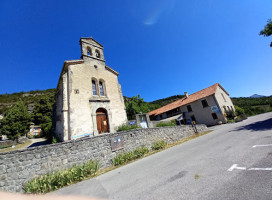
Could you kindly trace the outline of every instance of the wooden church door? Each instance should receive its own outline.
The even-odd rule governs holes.
[[[97,127],[98,131],[101,135],[101,133],[109,132],[109,128],[107,115],[107,111],[105,109],[101,108],[100,108],[96,111]]]

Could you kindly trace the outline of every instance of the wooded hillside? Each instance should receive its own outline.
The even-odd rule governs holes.
[[[42,99],[46,97],[53,99],[55,94],[55,89],[49,89],[45,90],[37,90],[33,91],[16,93],[8,94],[0,94],[0,114],[4,114],[7,110],[17,103],[21,99],[27,107],[29,111],[32,111],[37,103]],[[143,98],[139,95],[134,97],[128,97],[124,96],[125,106],[126,104],[127,114],[129,119],[133,119],[135,114],[140,113],[146,113],[153,110],[173,102],[184,97],[184,95],[174,95],[166,98],[160,99],[150,102],[145,102]],[[272,111],[272,96],[268,97],[254,98],[238,97],[240,98],[232,98],[234,105],[244,109],[246,115],[249,116],[258,114],[270,111]]]
[[[39,102],[40,99],[44,97],[50,97],[48,98],[54,97],[55,93],[55,89],[49,89],[45,90],[37,90],[33,91],[16,93],[8,94],[0,94],[0,114],[2,114],[14,105],[21,99],[23,102],[28,108],[28,110],[33,110],[33,108],[37,102]]]

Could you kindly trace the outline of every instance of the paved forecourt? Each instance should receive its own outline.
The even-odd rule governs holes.
[[[69,195],[80,195],[112,199],[122,199],[126,200],[143,199],[157,200],[162,199],[212,199],[216,200],[221,199],[271,199],[272,195],[272,170],[272,112],[248,118],[246,121],[233,124],[229,124],[213,127],[214,131],[208,134],[174,147],[119,168],[95,178],[61,189],[48,195],[64,194]]]

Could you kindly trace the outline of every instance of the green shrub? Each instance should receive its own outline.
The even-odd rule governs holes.
[[[172,122],[163,122],[156,124],[156,127],[161,127],[172,126],[176,126],[176,123]]]
[[[233,119],[229,119],[228,118],[227,123],[234,123],[236,121]]]
[[[248,116],[242,115],[240,116],[239,116],[235,118],[235,122],[239,122],[244,120],[248,118],[246,117]]]
[[[234,111],[230,110],[227,110],[225,111],[227,119],[229,120],[233,120],[236,116]]]
[[[245,115],[245,110],[244,109],[237,106],[235,106],[235,112],[237,116]]]
[[[142,128],[136,125],[130,125],[132,126],[124,124],[123,125],[119,126],[117,131],[119,132],[120,131],[132,130],[133,129]]]
[[[167,146],[167,143],[165,141],[161,140],[162,141],[159,141],[153,144],[152,146],[152,150],[156,150],[163,149]]]
[[[128,162],[139,158],[144,156],[145,154],[149,153],[149,149],[145,147],[140,147],[142,148],[138,148],[130,152],[121,154],[116,156],[117,157],[113,158],[113,164],[116,166],[121,165]]]
[[[56,136],[56,135],[52,137],[52,141],[50,142],[49,140],[48,143],[56,144],[54,143],[60,143],[61,141],[58,136]]]
[[[74,165],[74,166],[68,169],[58,171],[58,172],[49,173],[49,174],[39,177],[37,177],[29,181],[25,184],[23,188],[24,192],[29,193],[44,193],[56,190],[63,187],[82,180],[88,177],[96,176],[95,175],[99,168],[99,164],[98,161],[91,161],[79,166]]]

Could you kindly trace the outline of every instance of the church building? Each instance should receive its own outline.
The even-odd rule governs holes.
[[[55,134],[61,141],[65,141],[75,139],[86,136],[93,136],[105,133],[114,133],[119,126],[127,122],[127,119],[124,102],[121,87],[118,80],[118,72],[117,72],[105,64],[103,49],[102,45],[92,38],[80,38],[81,54],[81,59],[65,61],[62,70],[57,87],[56,97],[55,118],[55,125],[54,130]]]

